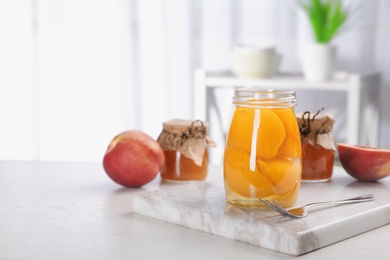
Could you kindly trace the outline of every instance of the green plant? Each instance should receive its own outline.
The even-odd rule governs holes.
[[[347,13],[342,7],[342,2],[339,0],[309,0],[305,2],[299,1],[300,5],[308,16],[310,23],[312,27],[315,38],[318,43],[329,43],[339,30],[345,22],[347,17]]]

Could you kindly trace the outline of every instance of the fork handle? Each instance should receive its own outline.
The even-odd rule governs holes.
[[[320,202],[310,203],[305,206],[310,207],[320,205],[339,204],[351,203],[369,201],[374,200],[375,196],[373,194],[369,193],[370,194],[364,194],[357,197],[352,198],[348,199],[341,200],[335,201]]]

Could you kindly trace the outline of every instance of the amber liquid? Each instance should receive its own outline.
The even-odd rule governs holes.
[[[309,182],[323,182],[331,180],[333,170],[334,162],[334,152],[326,149],[320,146],[316,147],[308,143],[302,143],[302,181]]]
[[[264,108],[258,109],[243,107],[237,107],[233,115],[228,135],[224,156],[224,174],[225,188],[227,200],[231,203],[246,206],[264,206],[258,198],[262,198],[276,201],[284,207],[292,206],[295,202],[298,195],[300,184],[302,167],[301,166],[301,144],[299,130],[295,114],[293,108],[278,108],[272,109]]]
[[[164,151],[165,157],[165,164],[161,170],[160,173],[162,179],[170,181],[184,181],[199,180],[203,180],[207,177],[208,165],[208,153],[206,147],[204,154],[202,164],[201,166],[196,165],[194,161],[188,158],[179,152],[171,150],[167,151]]]

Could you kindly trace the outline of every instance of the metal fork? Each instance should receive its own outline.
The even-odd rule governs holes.
[[[265,205],[274,210],[284,215],[296,218],[300,218],[305,217],[308,213],[308,209],[313,206],[323,205],[340,204],[353,203],[358,202],[362,202],[374,200],[374,198],[375,198],[373,194],[363,194],[363,195],[353,198],[342,200],[334,201],[320,202],[310,203],[301,207],[288,210],[285,209],[276,202],[259,198],[259,200],[263,202]]]

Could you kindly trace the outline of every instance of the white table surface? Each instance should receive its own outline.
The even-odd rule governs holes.
[[[171,184],[161,183],[159,177],[142,188],[134,189],[121,187],[110,180],[105,173],[100,163],[56,162],[1,161],[0,166],[0,259],[257,259],[290,259],[295,257],[206,233],[142,216],[132,213],[132,196],[137,193],[169,187]],[[298,257],[302,259],[390,259],[390,224]],[[222,171],[220,176],[210,176],[210,179],[222,177]]]

